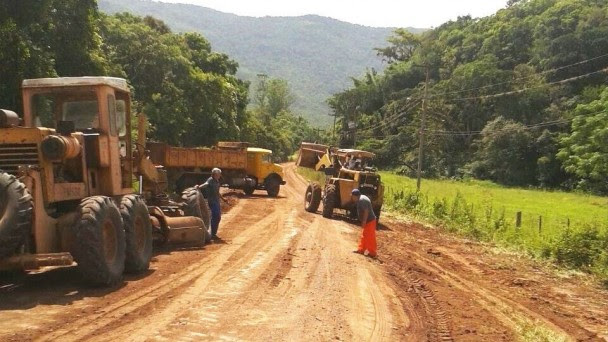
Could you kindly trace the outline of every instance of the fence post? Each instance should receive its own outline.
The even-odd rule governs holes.
[[[519,210],[516,214],[516,228],[521,228],[522,214],[521,210],[520,212]]]
[[[568,216],[567,221],[567,226],[569,229],[570,225],[570,220]]]
[[[539,216],[538,227],[538,231],[540,235],[542,231],[542,216]]]

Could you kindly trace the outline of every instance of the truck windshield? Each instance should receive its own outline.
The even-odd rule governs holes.
[[[273,163],[272,153],[271,155],[271,153],[267,153],[262,156],[262,161],[268,163]]]
[[[98,102],[94,93],[88,93],[76,94],[72,93],[68,96],[64,96],[60,93],[46,93],[44,94],[37,94],[33,96],[31,105],[32,107],[33,122],[35,127],[41,127],[56,128],[56,122],[61,120],[64,121],[73,121],[77,130],[94,129],[99,128],[99,109]]]

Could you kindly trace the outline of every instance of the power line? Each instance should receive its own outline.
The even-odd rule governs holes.
[[[513,130],[522,129],[532,129],[541,128],[559,125],[569,123],[581,116],[590,116],[599,114],[604,113],[608,113],[608,110],[603,110],[573,117],[574,118],[568,119],[556,120],[527,125],[523,125],[523,127],[517,127],[500,129],[492,131],[485,131],[485,132],[494,133]],[[483,130],[479,131],[453,131],[431,130],[427,130],[428,134],[439,136],[463,136],[478,135],[484,133]]]
[[[435,94],[429,96],[430,98],[447,95],[460,93],[489,88],[500,85],[508,84],[516,81],[523,80],[543,75],[564,69],[575,66],[583,64],[599,59],[603,58],[608,56],[608,54],[605,54],[598,56],[581,61],[567,65],[547,70],[541,72],[526,76],[515,78],[510,80],[486,85],[478,87],[472,88]]]
[[[359,131],[368,132],[373,130],[379,128],[386,126],[397,121],[404,116],[409,113],[419,104],[422,102],[419,100],[408,105],[408,107],[400,113],[395,116],[391,117],[389,121],[389,118],[388,118],[381,122],[377,124],[359,129]]]
[[[446,99],[446,101],[463,101],[481,99],[485,99],[494,98],[522,93],[529,90],[541,88],[557,84],[563,84],[585,78],[590,76],[596,74],[604,72],[608,72],[608,68],[603,68],[603,69],[588,73],[557,81],[546,83],[538,86],[522,88],[522,89],[504,92],[493,94],[478,96],[470,97],[466,97],[451,99]]]

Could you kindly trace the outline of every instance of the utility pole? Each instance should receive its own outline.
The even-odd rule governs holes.
[[[424,65],[425,71],[425,75],[424,96],[422,100],[422,107],[420,128],[419,135],[419,148],[418,155],[417,178],[417,190],[419,193],[421,186],[421,175],[422,167],[424,152],[424,133],[425,129],[426,109],[426,103],[428,95],[429,69],[428,63]]]

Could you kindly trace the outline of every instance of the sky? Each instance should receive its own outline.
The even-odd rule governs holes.
[[[296,16],[310,14],[325,16],[361,25],[380,27],[408,27],[427,28],[436,27],[449,20],[468,14],[474,17],[480,17],[489,15],[506,6],[506,0],[349,0],[206,0],[159,0],[163,2],[188,3],[208,7],[224,12],[247,16]]]

